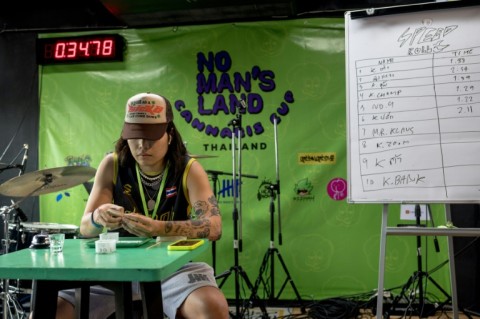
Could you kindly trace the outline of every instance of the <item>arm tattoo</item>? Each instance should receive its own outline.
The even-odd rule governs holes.
[[[203,219],[199,220],[177,221],[170,221],[166,223],[165,228],[165,234],[173,233],[177,235],[181,235],[186,236],[190,238],[205,238],[209,236],[210,232],[210,221],[207,219]]]
[[[212,216],[216,216],[220,215],[218,204],[216,199],[213,195],[208,199],[208,203],[204,201],[198,201],[193,204],[193,208],[195,212],[197,218],[201,218],[209,211]]]
[[[218,205],[218,203],[216,197],[212,195],[208,200],[211,206],[212,206],[211,210],[211,214],[214,216],[216,216],[220,215],[220,211]]]
[[[198,201],[193,204],[193,208],[195,212],[196,217],[198,218],[202,218],[206,212],[207,212],[209,207],[208,206],[207,202],[203,201]]]
[[[205,238],[209,236],[211,227],[211,222],[208,218],[204,218],[208,212],[212,216],[219,216],[220,214],[218,204],[215,196],[211,196],[208,201],[199,201],[195,202],[192,206],[195,214],[195,219],[186,221],[167,221],[165,225],[165,232],[167,235],[171,233],[186,236],[192,238]]]

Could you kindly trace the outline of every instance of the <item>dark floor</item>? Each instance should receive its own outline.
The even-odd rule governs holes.
[[[365,319],[376,318],[375,312],[373,308],[361,308],[364,306],[369,306],[372,304],[356,300],[351,300],[339,298],[333,298],[328,300],[305,302],[303,307],[300,307],[294,303],[288,302],[284,305],[278,304],[274,306],[268,306],[263,309],[259,307],[254,307],[243,310],[240,307],[240,312],[237,312],[236,304],[229,301],[231,316],[232,319],[294,319]],[[446,305],[439,309],[432,308],[430,313],[423,312],[421,316],[412,311],[406,311],[402,312],[398,310],[394,313],[389,314],[387,318],[394,319],[404,318],[413,319],[425,318],[430,319],[450,319],[454,318],[450,305]],[[480,313],[466,309],[459,311],[458,319],[480,319]]]
[[[229,300],[231,319],[324,319],[365,319],[376,318],[374,308],[376,301],[371,299],[366,301],[356,298],[332,298],[327,300],[315,301],[307,301],[303,300],[266,302],[266,301],[259,300],[254,304],[249,307],[243,307],[247,302],[242,300],[238,301],[233,300]],[[8,318],[17,319],[28,319],[30,300],[30,296],[28,292],[22,291],[13,291],[9,296],[9,302],[10,312]],[[453,318],[453,313],[450,305],[446,305],[439,309],[432,308],[432,312],[427,315],[418,316],[418,313],[406,311],[403,314],[400,310],[390,314],[389,318],[394,319],[402,318],[415,319],[421,318],[434,319],[448,319]],[[465,309],[461,309],[458,319],[480,319],[480,312]],[[3,299],[1,298],[2,303],[0,306],[0,311],[3,319]]]

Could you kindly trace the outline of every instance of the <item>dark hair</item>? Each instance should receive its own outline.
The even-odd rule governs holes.
[[[172,120],[168,124],[166,132],[172,138],[165,156],[166,159],[174,170],[175,179],[182,175],[185,165],[185,157],[187,154],[187,150],[180,134],[177,130],[173,121],[173,114],[170,102],[164,97],[167,107],[167,114],[170,112]],[[128,167],[134,165],[135,160],[128,145],[127,141],[120,137],[117,141],[115,147],[115,152],[117,153],[119,161],[119,165],[123,167]]]

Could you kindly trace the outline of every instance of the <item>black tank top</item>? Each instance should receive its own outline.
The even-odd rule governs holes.
[[[188,192],[186,184],[186,179],[190,168],[195,159],[187,156],[185,158],[184,172],[176,179],[171,165],[167,176],[163,176],[165,183],[161,194],[156,195],[161,196],[156,215],[154,218],[157,220],[171,221],[176,220],[186,220],[190,219],[191,213],[191,204],[188,197]],[[115,166],[113,203],[120,206],[124,207],[125,212],[135,212],[145,215],[139,188],[144,186],[138,184],[135,166],[135,163],[129,167],[120,166],[118,161],[117,154],[113,154]],[[146,201],[149,199],[146,193],[148,189],[143,190]],[[152,210],[147,214],[152,216]],[[128,235],[122,233],[120,236]],[[156,197],[151,199],[156,200]]]

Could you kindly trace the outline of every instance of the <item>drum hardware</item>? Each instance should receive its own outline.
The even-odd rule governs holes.
[[[76,238],[79,227],[75,225],[37,222],[23,222],[14,225],[10,231],[12,238],[15,238],[17,243],[16,250],[20,250],[26,248],[45,248],[41,236],[45,236],[49,234],[60,233],[64,233],[66,238]]]
[[[30,246],[28,248],[41,249],[49,248],[50,246],[50,240],[48,234],[41,233],[39,234],[34,235]]]
[[[49,247],[46,243],[48,234],[57,233],[64,233],[66,238],[77,238],[79,227],[75,225],[37,222],[22,222],[18,221],[9,225],[10,230],[9,235],[11,246],[9,250],[10,252],[25,249],[45,249]],[[25,295],[25,298],[29,298],[32,291],[32,280],[16,280],[10,280],[10,291],[18,296]]]
[[[3,301],[2,305],[3,307],[3,318],[7,319],[10,317],[17,316],[23,312],[22,307],[19,307],[18,301],[13,296],[10,291],[10,283],[9,279],[3,279],[2,282],[3,290],[0,295],[0,297]],[[5,206],[0,208],[0,214],[2,217],[4,224],[4,233],[6,238],[2,240],[2,245],[4,248],[4,253],[8,254],[10,245],[17,242],[14,240],[10,240],[8,234],[10,214],[14,207],[14,203],[10,206]]]
[[[23,174],[26,168],[26,162],[27,164],[29,145],[27,144],[23,144],[23,146],[19,153],[16,156],[10,163],[0,163],[0,173],[6,170],[16,168],[14,169],[19,169],[19,176]],[[12,164],[17,158],[21,153],[21,152],[25,152],[24,153],[21,164]],[[2,159],[4,155],[8,148],[8,147],[0,157],[0,161]]]
[[[13,200],[11,200],[11,202],[15,210],[16,210],[15,221],[17,221],[19,220],[23,222],[26,222],[28,219],[26,215],[23,211],[19,206],[15,204]]]
[[[20,165],[20,171],[18,176],[23,175],[25,171],[27,162],[29,149],[29,145],[28,144],[24,144],[23,146],[24,152],[24,157],[23,155],[22,161]]]
[[[60,191],[77,185],[87,181],[94,177],[96,171],[94,168],[81,166],[67,166],[30,172],[21,176],[23,169],[19,176],[13,178],[0,185],[0,194],[13,197],[22,197],[16,202],[12,201],[12,205],[1,207],[0,212],[4,222],[4,234],[6,238],[2,239],[3,253],[7,255],[11,244],[17,243],[16,239],[12,241],[8,235],[9,227],[10,213],[22,202],[29,197]],[[7,319],[13,315],[19,316],[18,302],[10,292],[10,286],[9,279],[2,279],[3,288],[3,292],[1,292],[0,297],[3,301],[3,319]],[[21,167],[24,167],[28,156],[25,154]]]

